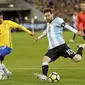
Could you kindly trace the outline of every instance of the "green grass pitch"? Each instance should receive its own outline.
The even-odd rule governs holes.
[[[80,63],[75,63],[75,62],[68,58],[64,59],[66,58],[61,57],[57,60],[49,65],[49,73],[54,71],[59,73],[59,74],[61,78],[59,82],[58,83],[42,82],[35,78],[33,74],[36,73],[41,73],[41,60],[44,54],[47,52],[48,48],[48,44],[47,39],[46,37],[42,39],[38,42],[36,43],[34,42],[34,38],[40,35],[41,33],[42,32],[37,32],[35,37],[32,37],[27,34],[27,33],[22,32],[20,33],[12,33],[13,49],[12,53],[6,57],[3,63],[5,64],[8,69],[12,72],[12,77],[11,75],[10,79],[4,81],[0,81],[0,85],[85,85],[85,49],[83,52],[83,58]],[[72,43],[68,41],[72,38],[73,34],[74,33],[70,32],[65,31],[63,34],[66,41],[76,53],[77,48],[77,44],[84,43],[85,43],[85,40],[82,39],[82,37],[78,36],[77,35],[76,39],[74,43]]]

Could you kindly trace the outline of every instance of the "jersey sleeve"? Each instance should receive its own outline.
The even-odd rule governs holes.
[[[30,31],[23,26],[12,21],[8,20],[7,22],[10,26],[10,28],[16,28],[14,29],[18,28],[30,34],[31,34],[31,31]]]
[[[62,18],[56,18],[55,21],[56,25],[59,26],[63,26],[65,22],[64,21]]]
[[[47,35],[47,30],[43,30],[45,31],[37,38],[40,39]]]

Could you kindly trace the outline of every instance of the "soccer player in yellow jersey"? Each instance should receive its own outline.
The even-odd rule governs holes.
[[[8,20],[3,20],[3,14],[4,13],[0,12],[0,80],[4,79],[8,79],[11,75],[12,73],[5,67],[6,66],[2,64],[3,59],[4,61],[5,56],[11,53],[12,49],[12,44],[10,32],[11,28],[16,28],[14,29],[19,28],[22,30],[26,32],[32,36],[34,36],[34,33],[28,30],[24,27],[12,21]],[[6,74],[5,75],[5,76],[2,75]]]

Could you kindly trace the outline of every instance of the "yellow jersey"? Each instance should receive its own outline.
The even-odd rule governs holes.
[[[12,48],[11,34],[11,29],[13,28],[17,29],[15,28],[19,28],[24,31],[30,34],[31,34],[31,31],[30,31],[24,27],[12,21],[8,20],[4,20],[2,23],[1,25],[0,23],[0,47],[3,46],[7,46],[11,48]]]

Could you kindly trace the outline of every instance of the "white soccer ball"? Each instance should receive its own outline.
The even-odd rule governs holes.
[[[60,78],[60,76],[57,72],[53,72],[49,74],[48,78],[49,82],[53,82],[51,83],[55,82],[59,82]]]

